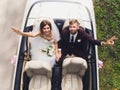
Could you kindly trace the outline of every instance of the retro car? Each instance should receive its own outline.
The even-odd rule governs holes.
[[[19,45],[18,47],[17,60],[15,67],[13,84],[12,89],[13,90],[62,90],[99,90],[99,78],[97,62],[98,58],[97,51],[97,47],[94,46],[88,43],[86,43],[85,47],[87,54],[88,60],[86,60],[86,61],[88,65],[84,79],[81,78],[83,77],[79,75],[80,70],[76,70],[78,69],[78,67],[74,67],[74,68],[77,72],[78,73],[74,73],[74,71],[71,66],[67,67],[67,68],[63,66],[62,69],[67,71],[66,72],[61,74],[61,69],[60,67],[55,65],[53,69],[48,67],[50,66],[46,64],[37,63],[34,61],[27,66],[26,66],[28,62],[32,61],[31,56],[32,58],[31,52],[31,48],[38,47],[34,45],[31,43],[36,43],[27,37],[21,35]],[[81,23],[80,25],[84,28],[86,32],[96,39],[96,31],[95,20],[93,4],[92,0],[84,0],[86,1],[80,0],[28,0],[26,6],[24,15],[23,19],[22,28],[23,32],[36,31],[33,29],[35,25],[37,26],[40,21],[47,18],[48,19],[57,26],[58,29],[61,35],[63,27],[64,29],[67,25],[68,27],[68,22],[71,18],[75,18],[76,19]],[[70,63],[69,65],[78,66],[82,65],[80,64],[82,63],[77,64],[78,62],[74,65]],[[87,89],[83,88],[84,86],[88,88]],[[70,74],[69,70],[71,70]],[[46,65],[48,66],[43,66]]]

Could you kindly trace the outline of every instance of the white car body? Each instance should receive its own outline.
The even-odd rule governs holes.
[[[79,19],[83,21],[83,26],[91,30],[92,29],[93,36],[96,40],[96,28],[95,19],[94,10],[93,1],[91,0],[83,0],[85,1],[81,0],[28,0],[26,6],[24,15],[22,25],[22,27],[21,27],[24,32],[24,28],[28,26],[33,25],[35,21],[36,20],[40,18],[44,18],[61,19],[67,19],[74,18]],[[97,62],[98,58],[97,47],[95,47],[96,60],[95,64],[96,62],[96,75],[97,79],[96,79],[97,84],[96,89],[93,90],[99,90],[99,76]],[[17,61],[16,65],[16,67],[14,75],[13,86],[12,90],[16,90],[14,88],[16,76],[17,70],[16,72],[18,63]],[[18,51],[18,55],[19,55],[20,45],[21,47],[22,37],[20,37],[20,39]],[[40,2],[35,6],[33,6],[37,3],[35,2]],[[30,12],[31,7],[32,9],[32,13]],[[18,57],[17,55],[17,60],[19,59],[19,56]],[[28,19],[26,22],[26,18]],[[29,14],[28,14],[29,12],[31,13]]]

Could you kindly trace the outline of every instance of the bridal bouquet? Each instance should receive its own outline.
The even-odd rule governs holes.
[[[46,46],[48,47],[44,50],[41,51],[46,52],[46,54],[50,57],[52,57],[54,54],[54,47],[52,45],[48,45],[50,46]]]

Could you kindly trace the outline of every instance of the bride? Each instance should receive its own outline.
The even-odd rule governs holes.
[[[55,65],[55,60],[57,60],[58,61],[61,56],[61,53],[58,48],[58,42],[60,39],[59,31],[58,30],[56,26],[55,28],[55,25],[48,20],[42,20],[39,27],[39,30],[38,30],[34,32],[23,32],[20,30],[14,27],[11,27],[12,30],[16,33],[20,35],[31,37],[35,37],[33,38],[31,38],[32,43],[30,44],[32,44],[31,47],[32,45],[31,50],[32,60],[40,60],[50,62],[50,63],[53,68],[54,63]]]

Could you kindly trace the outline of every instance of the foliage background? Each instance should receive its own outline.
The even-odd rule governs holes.
[[[98,37],[96,38],[106,40],[112,36],[114,36],[114,35],[119,38],[118,39],[115,43],[115,46],[109,47],[98,47],[99,59],[103,61],[104,65],[102,69],[99,70],[100,80],[100,90],[120,90],[120,70],[119,72],[120,68],[120,0],[93,0],[94,2],[95,15],[96,19],[97,29],[97,35]]]

